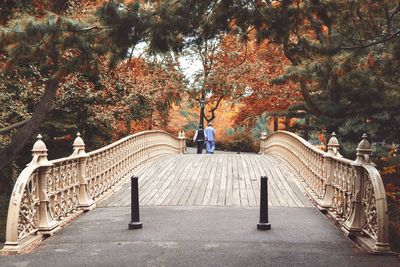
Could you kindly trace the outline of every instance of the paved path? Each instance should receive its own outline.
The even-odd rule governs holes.
[[[85,214],[74,223],[45,241],[38,249],[27,255],[0,257],[0,267],[15,266],[183,266],[336,266],[400,266],[400,260],[393,256],[374,256],[363,253],[318,211],[314,208],[272,207],[270,213],[271,231],[256,231],[256,225],[258,218],[258,207],[169,207],[141,207],[141,219],[144,229],[136,230],[128,230],[130,215],[130,207],[112,207],[98,208]]]
[[[140,204],[144,206],[234,206],[238,205],[245,206],[259,206],[260,177],[265,175],[269,176],[269,201],[271,206],[302,207],[311,207],[312,205],[305,196],[298,184],[296,177],[279,158],[272,156],[263,156],[255,154],[232,154],[197,155],[197,154],[166,156],[141,168],[136,174],[139,178]],[[127,181],[119,192],[109,199],[99,205],[103,206],[130,206],[130,181]]]

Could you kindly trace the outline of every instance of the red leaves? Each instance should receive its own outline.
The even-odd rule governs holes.
[[[241,110],[235,120],[238,124],[244,121],[249,121],[249,118],[254,118],[265,112],[280,112],[285,110],[290,106],[296,104],[301,101],[301,93],[298,87],[294,84],[289,82],[285,84],[277,85],[270,83],[271,80],[284,74],[284,67],[290,64],[280,47],[265,41],[258,45],[254,39],[255,33],[252,33],[253,37],[245,46],[232,36],[227,36],[221,46],[222,50],[215,58],[215,64],[213,72],[213,76],[210,82],[213,86],[213,92],[223,91],[229,88],[232,100],[239,99],[242,105]]]
[[[7,70],[11,69],[14,63],[14,61],[15,60],[12,59],[8,60],[4,63],[2,64],[1,69],[2,72],[6,72]]]

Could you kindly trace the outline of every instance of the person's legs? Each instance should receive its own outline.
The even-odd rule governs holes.
[[[202,141],[198,141],[197,144],[197,154],[202,154],[203,146],[203,142]]]
[[[215,146],[215,140],[211,140],[213,141],[210,141],[210,151],[213,155],[214,154]]]
[[[211,154],[212,153],[211,148],[211,141],[206,141],[206,154]]]

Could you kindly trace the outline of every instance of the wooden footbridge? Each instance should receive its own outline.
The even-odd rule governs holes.
[[[206,154],[199,155],[194,154],[176,155],[160,157],[157,161],[147,164],[134,173],[139,177],[140,199],[140,204],[146,206],[259,206],[260,186],[260,176],[265,175],[270,176],[270,206],[299,207],[313,206],[300,190],[295,177],[283,160],[275,156],[267,156],[263,157],[253,154],[216,154],[212,155]],[[130,206],[130,180],[126,184],[119,190],[118,197],[112,197],[98,205],[102,206]]]
[[[317,149],[295,134],[281,131],[260,138],[260,154],[226,154],[204,155],[188,154],[183,131],[176,137],[162,131],[148,131],[129,136],[98,150],[86,153],[83,139],[78,135],[73,144],[73,152],[69,157],[48,161],[46,145],[39,136],[32,150],[33,158],[20,175],[16,183],[10,200],[7,223],[6,241],[3,251],[20,251],[29,244],[39,241],[57,231],[83,213],[97,207],[130,206],[130,188],[127,182],[132,175],[139,175],[140,202],[141,206],[259,206],[260,176],[267,175],[269,179],[269,204],[273,206],[294,207],[308,207],[315,205],[334,220],[349,236],[374,252],[388,252],[390,248],[388,242],[388,223],[387,206],[382,179],[370,159],[371,147],[365,135],[357,148],[357,157],[354,161],[342,157],[339,152],[339,144],[334,134],[329,142],[327,152]]]

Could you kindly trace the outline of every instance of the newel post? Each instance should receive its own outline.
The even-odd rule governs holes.
[[[267,132],[263,131],[261,134],[260,141],[260,149],[259,154],[260,154],[264,155],[265,153],[265,148],[266,150],[265,145],[267,136]]]
[[[332,206],[332,202],[334,195],[334,190],[332,185],[334,178],[334,165],[333,161],[332,156],[337,156],[342,157],[339,152],[340,145],[336,136],[335,132],[333,132],[329,141],[327,145],[327,152],[323,155],[324,163],[325,176],[324,187],[324,193],[323,198],[320,203],[321,208],[329,208]]]
[[[354,167],[355,173],[353,186],[354,186],[352,198],[352,211],[350,215],[346,220],[343,225],[350,233],[354,234],[358,234],[361,230],[363,226],[363,206],[362,208],[363,193],[365,185],[364,171],[361,165],[368,164],[373,164],[370,157],[372,151],[371,146],[367,139],[367,135],[365,134],[362,136],[363,140],[359,143],[357,148],[356,159],[352,164]]]
[[[89,156],[85,151],[85,145],[83,140],[80,136],[80,133],[78,132],[73,144],[73,152],[71,157],[79,157],[78,162],[78,171],[77,169],[78,179],[80,184],[78,197],[79,203],[79,207],[85,211],[91,210],[95,207],[95,203],[88,193],[88,185],[86,179],[86,168],[87,160]]]
[[[371,160],[370,156],[372,152],[371,144],[369,143],[367,139],[367,135],[364,133],[362,137],[363,139],[359,144],[356,150],[357,151],[356,156],[357,156],[355,162],[353,162],[361,165],[364,164],[374,164]]]
[[[39,209],[39,220],[38,233],[45,235],[52,234],[58,226],[58,222],[54,219],[49,211],[48,182],[48,177],[52,163],[48,161],[47,155],[47,148],[45,144],[42,140],[42,136],[40,134],[37,136],[38,140],[35,143],[32,149],[32,153],[33,159],[28,165],[36,165],[40,166],[38,170],[38,184],[39,202],[40,200]]]
[[[180,149],[179,154],[186,154],[187,152],[186,141],[186,137],[184,131],[180,131],[178,134],[179,143],[180,145]]]

